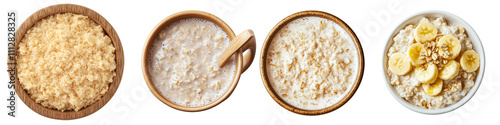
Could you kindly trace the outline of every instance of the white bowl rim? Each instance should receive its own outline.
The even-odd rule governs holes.
[[[382,70],[385,76],[386,84],[387,88],[393,97],[400,103],[407,108],[413,111],[424,114],[428,114],[433,115],[446,113],[454,110],[460,107],[469,101],[474,95],[477,91],[480,85],[483,78],[485,67],[485,55],[484,51],[483,46],[479,37],[471,26],[465,21],[461,18],[451,13],[443,11],[437,10],[430,10],[426,11],[419,12],[410,16],[401,22],[400,25],[396,26],[391,34],[388,39],[383,53],[383,57]],[[474,46],[474,50],[478,53],[481,59],[480,62],[480,68],[476,78],[474,86],[469,91],[466,96],[462,97],[459,101],[454,104],[448,106],[440,109],[428,109],[421,107],[415,105],[405,100],[397,94],[395,90],[390,83],[387,73],[387,58],[386,53],[387,55],[388,50],[393,43],[392,38],[404,27],[408,24],[410,19],[421,17],[428,17],[428,15],[438,15],[445,18],[449,24],[454,24],[459,23],[463,25],[459,25],[465,28],[468,36]],[[458,22],[450,22],[450,20],[456,21]]]

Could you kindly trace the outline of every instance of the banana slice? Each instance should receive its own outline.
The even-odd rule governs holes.
[[[394,53],[396,54],[392,54],[388,62],[389,63],[389,67],[390,71],[396,74],[397,75],[404,75],[408,73],[411,69],[412,68],[411,61],[407,58],[405,54],[401,53]]]
[[[477,70],[479,66],[480,60],[480,58],[478,54],[473,50],[469,50],[465,52],[461,55],[460,61],[462,69],[466,71],[467,72],[473,72]]]
[[[441,38],[440,39],[438,43],[439,52],[442,53],[444,52],[443,48],[447,48],[450,53],[450,56],[447,57],[447,59],[454,59],[460,54],[462,47],[460,41],[454,36],[450,34],[446,35]]]
[[[414,31],[413,35],[416,41],[422,43],[424,43],[428,41],[434,40],[436,38],[438,29],[431,23],[420,23],[416,28]]]
[[[460,64],[454,60],[449,60],[449,61],[446,65],[445,64],[443,68],[439,73],[439,78],[443,80],[449,80],[453,78],[458,75],[460,67]]]
[[[422,59],[420,59],[421,52],[424,48],[424,46],[420,43],[414,43],[416,44],[412,44],[408,50],[408,56],[409,56],[411,60],[413,65],[416,66],[422,64],[426,62],[426,60]]]
[[[426,84],[429,84],[434,83],[438,76],[438,70],[436,65],[432,63],[428,63],[423,66],[417,66],[417,68],[415,70],[416,75],[419,82]]]
[[[436,96],[437,95],[442,91],[443,85],[443,81],[441,79],[437,79],[433,84],[424,84],[423,83],[422,88],[425,94],[432,96]]]

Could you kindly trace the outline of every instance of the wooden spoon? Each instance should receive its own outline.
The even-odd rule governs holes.
[[[244,31],[243,32],[236,36],[236,38],[231,41],[229,46],[226,48],[219,58],[218,61],[220,67],[223,67],[225,63],[229,58],[230,57],[238,50],[247,43],[253,36],[254,38],[254,34],[252,30],[249,29]]]

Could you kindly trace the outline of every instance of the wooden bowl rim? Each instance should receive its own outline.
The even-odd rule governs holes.
[[[16,48],[16,56],[19,46],[17,46],[21,41],[27,31],[37,22],[51,15],[62,13],[72,13],[79,14],[87,16],[102,27],[107,35],[110,37],[115,48],[115,59],[117,64],[117,68],[115,69],[116,75],[113,79],[113,82],[109,84],[109,88],[107,93],[103,95],[101,99],[86,107],[78,111],[65,111],[63,112],[58,110],[45,107],[38,103],[30,97],[28,93],[22,87],[17,76],[17,68],[16,71],[16,76],[15,80],[16,84],[15,90],[19,97],[30,109],[43,116],[50,118],[64,120],[68,120],[81,118],[92,114],[97,111],[105,105],[112,97],[116,91],[120,83],[123,72],[124,62],[124,57],[121,42],[116,32],[109,22],[103,17],[98,13],[93,10],[83,6],[72,4],[58,4],[43,8],[34,13],[26,19],[16,32],[15,40]]]
[[[188,10],[175,13],[165,18],[156,25],[151,32],[148,37],[145,43],[142,56],[142,68],[143,76],[149,89],[153,93],[155,97],[168,106],[181,111],[193,112],[202,111],[212,108],[219,104],[228,98],[233,92],[237,85],[242,72],[243,58],[241,50],[238,51],[236,55],[236,66],[235,75],[231,84],[224,94],[217,99],[208,104],[200,106],[192,107],[179,105],[171,102],[167,99],[158,91],[153,82],[150,78],[151,76],[149,72],[149,62],[148,58],[151,45],[155,40],[159,32],[160,32],[167,26],[173,23],[182,19],[193,18],[199,18],[207,20],[212,22],[216,24],[224,30],[231,40],[235,38],[236,36],[231,28],[222,20],[216,16],[206,12],[194,10]]]
[[[350,27],[343,21],[339,18],[331,14],[325,12],[312,10],[303,11],[292,14],[283,19],[277,24],[273,28],[266,38],[262,47],[260,63],[261,75],[264,85],[267,91],[270,95],[279,105],[288,110],[295,113],[305,115],[319,115],[327,113],[333,111],[337,109],[346,103],[354,94],[357,90],[361,82],[364,70],[364,56],[362,47],[356,35]],[[303,17],[312,17],[310,16],[324,18],[330,20],[334,22],[340,26],[347,32],[354,43],[358,56],[358,67],[357,76],[352,86],[346,95],[340,100],[336,103],[328,107],[322,109],[314,110],[309,110],[303,109],[293,106],[289,104],[278,96],[270,84],[268,76],[265,62],[267,58],[267,54],[268,48],[272,41],[274,37],[285,25],[294,20]]]

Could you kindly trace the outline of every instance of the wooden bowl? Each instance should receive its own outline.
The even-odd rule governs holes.
[[[142,68],[143,76],[148,86],[151,91],[160,101],[169,106],[173,108],[178,110],[191,112],[198,111],[202,111],[213,107],[219,104],[223,101],[229,97],[235,88],[239,80],[240,76],[251,64],[253,60],[255,53],[256,46],[255,41],[255,37],[253,37],[242,47],[236,52],[236,66],[235,75],[231,84],[224,94],[214,101],[208,104],[201,106],[194,107],[182,106],[174,103],[162,96],[155,86],[151,78],[149,70],[149,62],[148,58],[151,47],[160,32],[167,26],[179,20],[189,18],[199,18],[207,20],[213,22],[224,30],[231,40],[235,39],[236,36],[230,27],[226,23],[216,16],[206,12],[190,10],[188,11],[184,11],[173,14],[167,17],[158,24],[153,30],[148,37],[144,46],[142,58]],[[248,50],[250,52],[244,52]]]
[[[364,70],[364,57],[362,48],[360,42],[355,34],[347,24],[340,19],[333,15],[324,12],[318,11],[301,11],[293,14],[285,18],[278,23],[271,31],[264,42],[262,49],[260,62],[261,76],[265,87],[270,95],[279,105],[288,110],[292,112],[304,115],[318,115],[327,113],[332,111],[342,106],[351,98],[358,88],[362,78]],[[357,51],[358,59],[358,69],[356,73],[356,78],[351,88],[347,92],[347,94],[343,97],[336,103],[328,107],[322,109],[314,110],[309,110],[303,109],[293,106],[282,99],[278,95],[273,89],[267,74],[266,63],[268,49],[274,37],[280,30],[283,27],[290,22],[301,17],[319,17],[327,19],[332,21],[339,25],[348,33],[350,38],[354,43],[355,47]]]
[[[95,112],[105,105],[109,101],[116,91],[120,83],[121,78],[123,73],[124,63],[124,56],[121,43],[119,38],[117,34],[113,28],[105,18],[100,15],[96,12],[88,8],[82,6],[70,4],[59,4],[44,8],[34,13],[23,22],[16,32],[15,41],[16,49],[16,53],[19,46],[18,46],[27,31],[37,22],[51,15],[62,13],[72,13],[79,14],[87,16],[102,27],[107,35],[109,36],[113,44],[116,49],[115,51],[117,67],[116,68],[116,75],[113,79],[113,83],[110,83],[108,91],[101,99],[90,105],[78,111],[67,111],[63,112],[58,110],[45,107],[33,100],[28,93],[22,87],[17,76],[17,69],[16,72],[16,76],[15,80],[16,84],[15,90],[22,101],[30,108],[37,113],[46,117],[64,120],[75,119],[87,116]],[[10,61],[9,59],[9,63],[15,63],[15,61]]]

